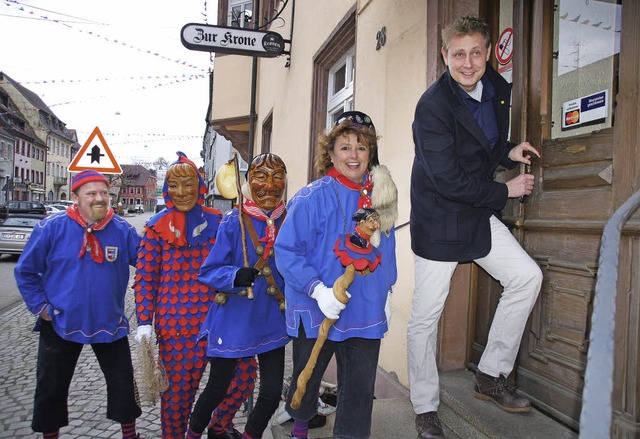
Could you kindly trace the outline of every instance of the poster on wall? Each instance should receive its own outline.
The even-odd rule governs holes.
[[[606,119],[608,112],[608,90],[603,90],[596,93],[565,102],[562,106],[562,130],[571,129],[580,126],[590,124],[601,123]]]

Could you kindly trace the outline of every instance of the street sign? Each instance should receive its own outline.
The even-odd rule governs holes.
[[[85,170],[94,170],[102,173],[113,174],[122,174],[122,169],[115,159],[97,125],[86,142],[76,155],[67,169],[70,172],[79,172]]]
[[[285,42],[282,36],[276,32],[255,30],[203,24],[190,23],[183,26],[181,33],[181,42],[187,49],[201,51],[267,57],[275,57],[284,53]]]

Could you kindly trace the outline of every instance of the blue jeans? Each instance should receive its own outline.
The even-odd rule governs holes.
[[[293,373],[291,386],[287,398],[286,409],[293,419],[300,421],[309,421],[317,414],[319,388],[325,371],[333,355],[336,356],[338,384],[337,407],[333,434],[336,439],[365,439],[370,437],[376,373],[380,347],[380,339],[351,338],[341,342],[326,341],[321,350],[315,367],[307,385],[305,394],[298,409],[291,408],[290,403],[297,386],[297,378],[306,365],[316,340],[307,338],[302,322],[300,321],[299,336],[293,339]]]

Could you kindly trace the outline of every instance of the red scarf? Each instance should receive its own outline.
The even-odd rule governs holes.
[[[281,217],[285,210],[285,205],[283,201],[279,202],[270,215],[267,215],[256,203],[246,197],[243,201],[243,211],[252,217],[263,221],[267,223],[265,237],[259,240],[262,242],[266,242],[265,250],[262,257],[266,260],[268,257],[270,250],[273,246],[276,236],[276,230],[275,221],[280,217]]]
[[[358,201],[358,209],[372,207],[371,194],[373,187],[373,183],[370,178],[368,170],[366,173],[366,179],[363,185],[354,182],[339,172],[335,167],[331,167],[326,173],[326,175],[334,178],[344,186],[352,190],[357,190],[360,194],[360,198]]]
[[[85,252],[89,251],[92,259],[98,263],[103,263],[104,259],[104,255],[103,250],[94,232],[104,229],[113,217],[114,213],[113,209],[109,208],[104,219],[99,222],[92,225],[88,226],[85,220],[80,213],[76,204],[72,205],[67,207],[67,213],[70,218],[76,221],[79,225],[85,229],[84,237],[81,249],[78,258],[82,258]]]

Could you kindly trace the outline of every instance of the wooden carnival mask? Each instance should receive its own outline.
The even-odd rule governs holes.
[[[247,178],[250,188],[253,200],[263,211],[270,211],[274,209],[282,199],[286,185],[286,167],[281,158],[274,154],[270,153],[265,153],[257,156],[253,159],[249,168]]]
[[[185,212],[190,211],[194,207],[198,200],[199,190],[199,179],[197,170],[187,163],[179,163],[171,166],[166,174],[168,195],[171,199],[178,211]]]

